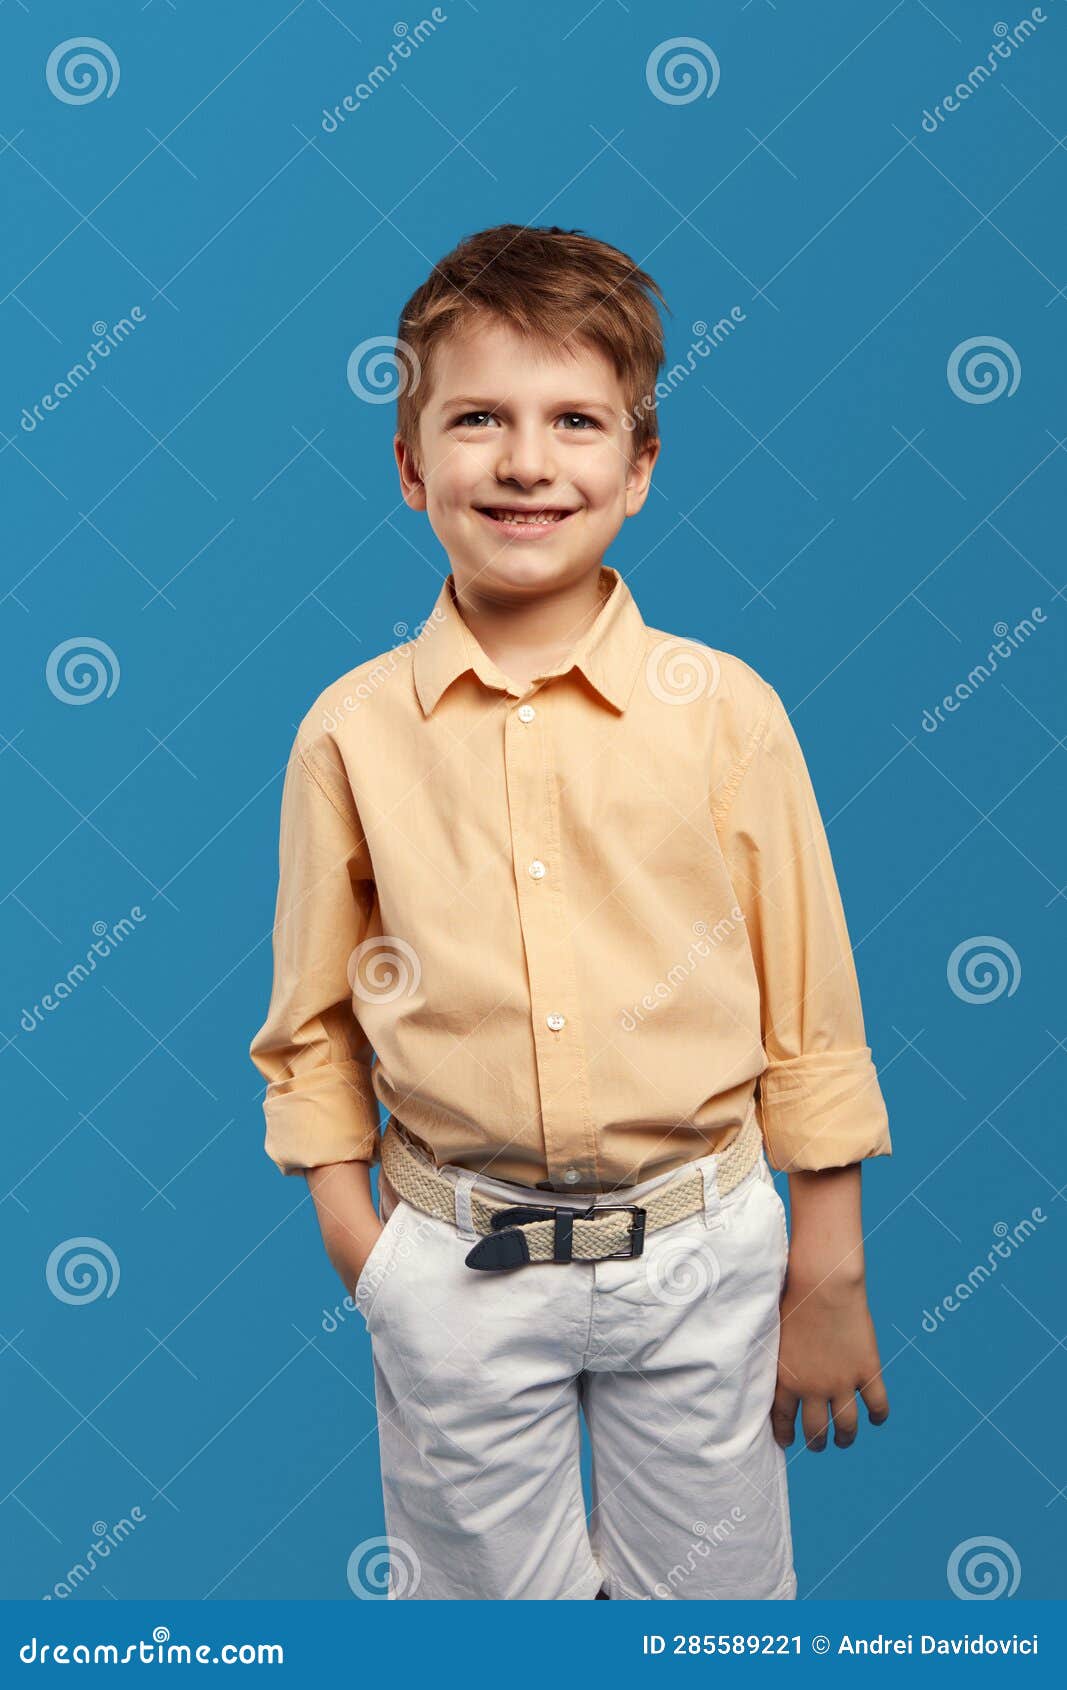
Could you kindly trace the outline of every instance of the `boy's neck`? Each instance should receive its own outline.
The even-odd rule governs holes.
[[[484,651],[508,679],[523,691],[541,673],[555,669],[591,626],[604,601],[601,579],[600,565],[566,585],[541,592],[526,599],[504,600],[482,592],[475,581],[462,589],[454,581],[456,602],[467,626]]]

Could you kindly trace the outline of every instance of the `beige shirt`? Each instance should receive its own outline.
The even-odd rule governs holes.
[[[778,1169],[821,1169],[891,1152],[886,1111],[865,1035],[857,978],[827,840],[801,750],[779,695],[739,657],[648,628],[618,572],[601,569],[602,609],[564,662],[520,692],[485,654],[458,612],[450,576],[419,638],[353,670],[324,691],[300,723],[283,784],[272,1000],[249,1053],[265,1079],[266,1151],[283,1171],[379,1154],[379,1102],[437,1159],[514,1181],[576,1191],[634,1184],[727,1145],[756,1106],[769,1160]]]

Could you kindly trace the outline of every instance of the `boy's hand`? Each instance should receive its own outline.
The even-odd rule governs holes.
[[[326,1247],[332,1263],[343,1283],[348,1297],[353,1297],[364,1266],[384,1226],[380,1221],[376,1230],[368,1242],[364,1240],[358,1244],[348,1242],[341,1250],[328,1243]]]
[[[847,1167],[790,1174],[792,1230],[787,1281],[781,1305],[781,1330],[777,1387],[771,1415],[775,1440],[784,1448],[794,1441],[796,1413],[800,1406],[802,1431],[809,1450],[825,1449],[832,1415],[835,1445],[846,1447],[854,1441],[858,1428],[857,1391],[865,1404],[871,1424],[883,1424],[889,1412],[875,1333],[866,1297],[860,1205],[860,1164]]]
[[[810,1263],[794,1274],[792,1261],[782,1305],[778,1381],[772,1412],[773,1436],[785,1448],[794,1441],[796,1411],[800,1405],[802,1432],[809,1449],[820,1451],[826,1446],[831,1413],[834,1425],[834,1443],[845,1448],[854,1441],[858,1428],[857,1390],[866,1406],[871,1424],[881,1424],[889,1414],[888,1401],[881,1375],[878,1348],[863,1278],[835,1276],[832,1269],[819,1279],[819,1263]]]

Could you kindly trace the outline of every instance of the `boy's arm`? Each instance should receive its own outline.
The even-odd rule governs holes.
[[[788,1282],[783,1300],[778,1392],[773,1417],[779,1443],[790,1443],[798,1405],[809,1448],[824,1447],[831,1404],[837,1444],[850,1443],[855,1435],[857,1388],[876,1424],[888,1413],[865,1289],[859,1165],[869,1157],[891,1153],[887,1114],[865,1034],[859,989],[844,913],[824,827],[801,748],[778,693],[767,686],[760,719],[716,800],[715,817],[736,896],[742,909],[760,988],[765,1069],[759,1083],[758,1105],[768,1160],[790,1176],[791,1237]]]
[[[371,1082],[373,1052],[355,1015],[349,970],[353,951],[367,935],[374,894],[370,858],[351,792],[332,741],[309,741],[302,730],[294,744],[287,767],[281,805],[278,890],[273,937],[274,972],[269,1014],[250,1044],[250,1057],[267,1082],[264,1104],[267,1153],[284,1173],[306,1173],[328,1250],[344,1280],[353,1280],[379,1229],[370,1196],[369,1167],[379,1156],[378,1106]]]
[[[374,1206],[370,1185],[370,1163],[363,1161],[346,1161],[307,1169],[306,1178],[315,1206],[326,1251],[348,1294],[352,1295],[361,1270],[382,1227]]]

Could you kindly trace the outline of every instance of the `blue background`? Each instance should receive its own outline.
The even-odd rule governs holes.
[[[393,406],[360,402],[345,379],[352,348],[395,329],[399,309],[434,261],[474,229],[505,221],[576,226],[618,245],[657,276],[670,304],[669,363],[736,304],[745,321],[660,407],[664,446],[651,498],[611,551],[649,623],[739,653],[780,690],[805,748],[838,870],[896,1152],[865,1175],[868,1272],[893,1417],[847,1452],[790,1453],[790,1478],[801,1597],[950,1599],[947,1558],[973,1535],[1005,1539],[1021,1567],[1020,1599],[1063,1595],[1062,1304],[1065,1050],[1063,448],[1067,22],[1062,6],[933,134],[921,119],[1018,18],[959,0],[681,5],[446,3],[446,22],[332,135],[320,121],[388,52],[399,11],[376,3],[95,4],[3,7],[2,491],[5,528],[0,1065],[5,1120],[2,1507],[5,1594],[39,1598],[135,1505],[146,1520],[81,1588],[83,1598],[351,1598],[345,1569],[353,1547],[382,1530],[368,1344],[357,1316],[326,1333],[322,1313],[342,1299],[302,1181],[284,1180],[262,1154],[261,1088],[246,1049],[267,1008],[281,773],[298,720],[327,681],[400,641],[429,613],[448,565],[424,519],[401,505],[391,453]],[[72,106],[49,91],[44,66],[55,44],[88,33],[109,43],[122,71],[112,96]],[[668,105],[645,82],[648,55],[668,37],[703,36],[722,66],[714,96]],[[51,1294],[44,1269],[55,1245],[85,1235],[105,1242],[121,1268],[113,1293],[71,1306]],[[120,669],[111,695],[73,708],[45,680],[50,652],[84,635],[107,643]],[[1009,344],[1019,387],[988,403],[965,403],[945,374],[956,346],[990,334]],[[31,433],[19,420],[88,351],[95,323],[113,323],[139,305],[145,322]],[[979,934],[999,941],[1016,984],[972,1004],[949,989],[948,957]],[[934,734],[921,721],[989,652],[997,622],[1013,626],[1039,606],[1047,618]],[[921,1320],[1037,1204],[1048,1220],[933,1334]],[[145,918],[81,986],[27,1032],[25,1013],[135,905]]]

